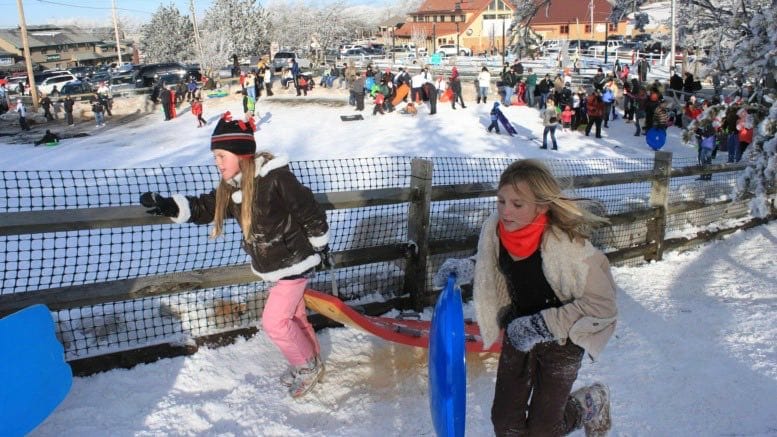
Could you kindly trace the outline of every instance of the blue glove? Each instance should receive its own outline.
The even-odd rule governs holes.
[[[524,352],[530,351],[537,343],[553,341],[555,339],[548,329],[543,317],[540,313],[535,313],[531,315],[519,317],[510,322],[506,330],[506,334],[510,343],[518,350]]]
[[[456,276],[456,285],[458,286],[472,282],[474,275],[474,261],[468,258],[461,259],[449,258],[440,267],[433,279],[433,287],[436,289],[442,289],[447,283],[448,278],[453,272]]]

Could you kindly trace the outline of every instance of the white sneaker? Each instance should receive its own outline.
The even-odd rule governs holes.
[[[317,356],[307,364],[294,370],[294,377],[290,387],[289,388],[289,394],[294,398],[298,398],[308,393],[323,376],[325,370],[324,365],[318,356]]]
[[[579,402],[581,409],[582,423],[585,430],[586,437],[602,437],[606,436],[611,427],[610,402],[610,394],[609,389],[606,385],[597,382],[590,386],[579,389],[570,395]]]

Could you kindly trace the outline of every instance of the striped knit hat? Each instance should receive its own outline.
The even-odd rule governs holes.
[[[230,112],[226,112],[219,121],[214,130],[211,139],[211,150],[222,149],[239,156],[243,156],[252,157],[256,151],[256,144],[254,134],[255,127],[252,119],[249,123],[241,121],[243,120],[233,121]]]

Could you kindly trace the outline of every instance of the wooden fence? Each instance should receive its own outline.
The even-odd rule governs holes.
[[[394,188],[341,192],[317,193],[316,198],[325,209],[329,210],[409,203],[407,229],[408,243],[341,251],[334,254],[336,266],[345,267],[405,259],[404,291],[410,294],[410,305],[417,309],[430,305],[436,297],[425,287],[428,282],[430,256],[452,252],[475,250],[477,242],[477,235],[464,235],[442,240],[430,239],[430,214],[432,202],[494,197],[497,183],[480,183],[445,185],[432,185],[432,161],[412,159],[410,185],[405,188]],[[766,219],[752,219],[737,227],[703,232],[692,238],[665,238],[668,216],[711,207],[725,208],[732,200],[709,202],[703,200],[669,203],[670,178],[704,174],[742,171],[744,164],[672,168],[672,153],[656,152],[653,170],[580,176],[574,178],[574,188],[600,187],[650,181],[651,185],[649,207],[608,216],[613,226],[642,222],[647,223],[647,232],[642,242],[608,251],[607,256],[614,262],[638,258],[646,260],[660,260],[666,250],[681,250],[741,229],[759,225],[775,218],[774,192],[770,192],[771,214]],[[0,295],[0,317],[33,304],[45,304],[53,311],[204,289],[257,282],[248,264],[244,264],[87,284],[22,292]],[[0,236],[6,236],[106,228],[116,228],[157,224],[172,224],[168,218],[149,216],[141,206],[109,207],[0,213]],[[386,311],[385,304],[379,311]]]

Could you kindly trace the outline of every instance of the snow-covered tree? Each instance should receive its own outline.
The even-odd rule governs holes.
[[[336,48],[341,44],[350,42],[368,36],[376,29],[378,24],[383,17],[381,10],[370,7],[347,7],[346,1],[338,0],[321,6],[300,0],[285,2],[276,2],[267,6],[270,23],[268,39],[277,42],[281,47],[306,51],[323,51]]]
[[[175,5],[171,4],[166,6],[161,4],[152,16],[150,22],[142,26],[140,38],[140,49],[147,63],[181,61],[190,60],[193,56],[193,27],[188,17],[181,14]]]
[[[753,123],[757,124],[752,152],[754,158],[738,184],[737,194],[754,193],[755,197],[751,204],[751,212],[758,217],[768,213],[766,191],[775,187],[777,180],[777,114],[775,108],[775,72],[777,68],[777,0],[688,0],[678,11],[679,32],[681,36],[681,45],[695,48],[696,61],[703,67],[701,71],[714,71],[720,74],[723,82],[734,83],[740,87],[748,82],[752,87],[752,93],[747,86],[745,105],[754,118]],[[707,110],[698,123],[715,123],[715,117],[728,107],[730,103],[722,103]],[[732,104],[743,104],[736,101]]]
[[[269,22],[267,13],[257,0],[215,0],[206,12],[199,29],[203,48],[203,59],[201,63],[207,68],[215,68],[229,64],[231,55],[236,55],[240,58],[264,54],[269,51],[269,41],[267,37]]]

